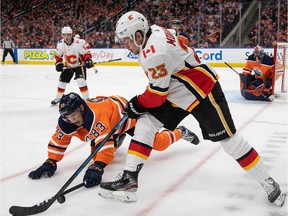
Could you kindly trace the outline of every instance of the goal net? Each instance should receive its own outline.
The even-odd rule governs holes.
[[[272,93],[276,96],[284,96],[285,99],[287,99],[287,79],[288,73],[287,75],[288,69],[288,43],[281,43],[279,42],[274,45],[274,62],[275,66],[272,72],[273,73],[272,78],[273,85],[272,89]]]

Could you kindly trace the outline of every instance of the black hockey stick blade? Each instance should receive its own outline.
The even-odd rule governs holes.
[[[55,201],[57,199],[64,193],[66,189],[73,181],[79,174],[90,161],[96,154],[104,145],[107,141],[120,127],[128,118],[128,114],[125,114],[109,133],[103,140],[103,141],[98,144],[95,149],[89,156],[80,166],[74,173],[66,182],[62,187],[57,193],[57,194],[52,197],[51,198],[33,206],[29,207],[14,206],[10,207],[9,211],[12,215],[16,216],[20,216],[33,215],[46,211]]]
[[[12,206],[9,210],[10,214],[17,216],[23,216],[30,215],[34,215],[45,211],[54,203],[57,198],[57,196],[55,196],[51,198],[33,206],[29,207]]]

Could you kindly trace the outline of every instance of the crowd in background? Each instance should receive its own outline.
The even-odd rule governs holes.
[[[25,0],[21,1],[15,0],[13,5],[10,0],[2,0],[1,9],[1,38],[7,35],[13,40],[17,47],[26,48],[55,48],[58,40],[61,39],[61,28],[68,25],[73,29],[74,34],[78,34],[82,37],[94,48],[109,48],[122,47],[122,45],[115,42],[114,34],[115,24],[118,18],[117,14],[121,9],[126,8],[138,11],[142,13],[147,17],[150,24],[156,24],[167,28],[171,28],[171,24],[175,18],[181,21],[181,28],[184,33],[188,35],[190,46],[203,48],[214,47],[219,47],[220,43],[230,32],[235,26],[239,20],[240,7],[238,6],[241,1],[235,0],[186,0],[170,1],[168,4],[166,0],[140,0],[132,6],[131,4],[132,0],[100,0],[96,1],[86,0],[77,1],[63,0]],[[261,34],[264,38],[261,43],[262,47],[271,47],[274,40],[279,32],[275,32],[277,17],[275,12],[277,5],[273,2],[262,10],[261,25]],[[287,42],[287,5],[285,15],[285,10],[281,11],[281,39]],[[249,42],[244,46],[252,47],[258,44],[258,22],[255,27],[249,34]],[[248,4],[242,4],[241,13],[247,9]],[[96,30],[89,34],[84,34],[86,30],[91,28]],[[109,20],[103,25],[105,20]],[[251,1],[245,0],[246,3]]]
[[[250,47],[256,45],[254,44],[258,44],[264,47],[273,47],[273,42],[277,41],[277,35],[279,35],[279,41],[284,42],[288,42],[287,38],[288,36],[287,19],[288,21],[287,12],[287,1],[283,1],[283,4],[281,4],[281,9],[282,10],[278,11],[278,5],[274,2],[270,2],[266,3],[265,4],[261,9],[261,19],[260,26],[258,19],[255,23],[255,25],[248,35],[249,39],[249,43],[246,44],[246,47]],[[280,16],[279,21],[279,29],[278,31],[277,20],[278,19],[277,15],[279,11]],[[260,36],[261,40],[258,40],[258,34],[260,30]]]

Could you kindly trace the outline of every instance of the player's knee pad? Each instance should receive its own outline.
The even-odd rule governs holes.
[[[76,79],[78,86],[81,87],[87,86],[87,83],[85,79],[83,78],[80,78]]]
[[[220,143],[225,151],[235,159],[238,159],[244,155],[252,148],[248,142],[248,141],[243,138],[243,136],[237,133],[236,132],[233,136],[224,140],[220,141]]]
[[[154,141],[155,135],[163,125],[161,122],[154,117],[148,114],[144,114],[138,119],[136,124],[135,127],[134,135],[132,139],[153,147],[153,143]]]
[[[67,83],[65,82],[59,81],[58,87],[62,89],[66,89]]]

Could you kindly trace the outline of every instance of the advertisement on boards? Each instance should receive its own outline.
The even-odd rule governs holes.
[[[202,62],[207,62],[213,66],[225,66],[224,62],[227,62],[231,65],[240,67],[244,66],[248,56],[252,54],[254,48],[247,48],[243,49],[237,48],[222,48],[215,48],[211,49],[194,49]],[[130,52],[126,49],[91,49],[92,58],[95,63],[100,63],[105,62],[105,65],[119,65],[134,66],[139,65],[138,61],[137,56]],[[21,64],[55,64],[55,49],[15,49],[17,55],[18,63]],[[8,63],[13,63],[12,58],[8,55],[6,58],[5,64]],[[272,48],[264,50],[267,54],[272,56],[273,52]],[[117,59],[117,61],[106,62],[114,59]],[[0,57],[2,58],[2,52]]]

